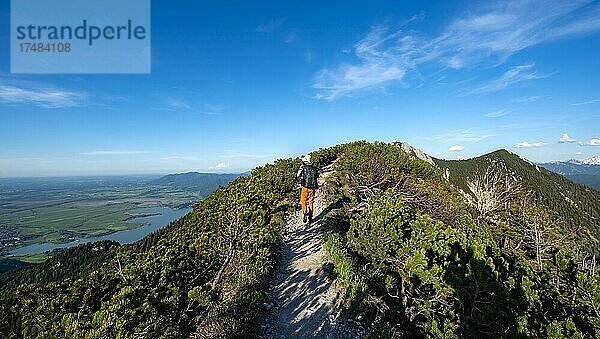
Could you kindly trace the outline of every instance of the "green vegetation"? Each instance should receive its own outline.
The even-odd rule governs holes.
[[[600,175],[578,174],[574,174],[568,176],[569,179],[575,182],[588,186],[597,190],[600,190]],[[596,165],[594,165],[599,167],[600,167],[600,166]]]
[[[12,258],[3,258],[1,259],[0,260],[0,275],[5,272],[6,272],[22,267],[28,266],[31,264],[29,263],[24,261],[18,260],[16,260]]]
[[[38,271],[16,270],[21,275],[9,275],[2,292],[5,315],[0,328],[6,337],[131,337],[138,336],[155,338],[185,337],[193,333],[201,337],[219,337],[244,336],[252,330],[261,313],[267,275],[274,263],[273,250],[282,232],[285,215],[295,201],[295,174],[300,162],[296,160],[280,160],[274,164],[255,169],[250,176],[238,178],[226,187],[220,188],[199,204],[187,216],[132,245],[113,246],[97,261],[98,256],[85,256],[74,251],[90,251],[90,246],[67,250],[59,256],[67,261],[81,259],[81,267],[71,267],[72,274],[28,279]],[[57,257],[35,268],[44,271],[51,271]]]
[[[523,197],[532,197],[521,180],[508,197],[516,200],[497,209],[488,210],[477,206],[488,207],[473,196],[466,197],[442,178],[445,170],[435,168],[416,158],[410,158],[390,144],[358,142],[318,151],[315,159],[336,159],[336,174],[329,179],[331,199],[341,206],[328,213],[325,219],[325,250],[332,264],[349,310],[371,324],[370,337],[428,336],[433,337],[570,337],[574,336],[597,337],[600,332],[600,279],[582,262],[578,251],[553,239],[556,234],[552,217],[538,209],[540,199],[525,208],[516,209],[516,204],[523,206]],[[508,234],[522,238],[521,246],[512,246],[499,234]],[[555,178],[543,173],[534,183],[552,186]],[[521,161],[516,164],[508,164],[501,175],[531,164]],[[450,173],[459,185],[461,176],[455,167]],[[463,190],[469,190],[467,179],[463,179]],[[598,211],[598,201],[589,207]],[[546,197],[552,202],[558,197]]]
[[[38,253],[40,254],[36,254],[24,256],[18,256],[12,257],[15,259],[23,262],[28,263],[38,264],[43,262],[52,257],[52,255],[48,253]]]
[[[0,223],[16,225],[20,233],[26,240],[23,244],[39,243],[44,242],[59,243],[64,242],[71,237],[79,237],[98,236],[122,230],[140,227],[139,223],[124,222],[130,216],[129,211],[138,208],[138,205],[131,203],[99,204],[95,206],[85,205],[78,203],[67,203],[59,206],[43,207],[5,214],[0,217]]]
[[[578,257],[600,255],[600,206],[599,208],[600,192],[588,187],[571,181],[562,176],[525,161],[516,155],[504,150],[500,150],[483,156],[463,161],[451,161],[435,160],[439,167],[443,169],[448,168],[450,181],[473,199],[477,200],[476,194],[467,186],[487,174],[488,189],[492,191],[511,191],[512,196],[497,197],[497,208],[490,212],[494,214],[495,218],[488,218],[488,225],[494,229],[497,235],[504,234],[506,247],[515,246],[523,240],[524,231],[522,225],[515,228],[511,226],[518,225],[524,211],[533,214],[542,212],[546,220],[543,232],[547,233],[552,229],[559,232],[562,237],[551,240],[563,242],[567,246],[573,246]],[[495,185],[489,180],[496,180]]]
[[[370,326],[369,337],[598,337],[600,333],[600,277],[596,274],[593,236],[598,234],[595,216],[599,210],[599,192],[581,190],[579,186],[537,168],[505,152],[494,152],[479,165],[438,161],[436,166],[407,154],[394,144],[357,142],[312,152],[312,159],[319,167],[333,162],[335,169],[324,188],[333,204],[327,208],[323,220],[324,246],[349,312]],[[3,315],[0,331],[5,337],[85,337],[89,338],[122,337],[170,338],[174,337],[229,338],[251,337],[262,315],[265,289],[276,259],[274,250],[281,237],[286,217],[296,206],[295,174],[300,160],[286,159],[253,170],[249,176],[236,179],[201,202],[186,216],[132,245],[107,245],[95,250],[92,244],[70,249],[34,268],[22,268],[0,277]],[[574,225],[580,234],[564,238],[567,225]]]

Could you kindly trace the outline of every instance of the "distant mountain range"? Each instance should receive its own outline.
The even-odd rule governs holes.
[[[168,174],[153,181],[152,184],[166,186],[196,190],[204,197],[209,195],[220,186],[224,186],[235,179],[240,176],[245,176],[249,174],[248,172],[235,174],[227,173],[223,174],[217,173],[186,172],[188,173]]]
[[[593,158],[582,160],[573,159],[566,161],[558,161],[538,164],[541,166],[549,170],[564,176],[575,182],[589,186],[594,188],[600,190],[600,157],[593,157]]]

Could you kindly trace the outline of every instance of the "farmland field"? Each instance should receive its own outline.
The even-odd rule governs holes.
[[[193,187],[187,188],[156,184],[153,182],[160,176],[116,176],[110,177],[29,178],[0,179],[0,250],[5,254],[7,249],[38,243],[63,243],[82,238],[95,237],[119,231],[136,228],[142,225],[136,218],[146,216],[135,211],[141,208],[161,207],[180,208],[188,208],[202,199],[202,194]]]

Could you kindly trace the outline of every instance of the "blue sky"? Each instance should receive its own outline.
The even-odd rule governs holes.
[[[444,1],[432,2],[370,1],[310,2],[214,1],[178,2],[154,0],[152,4],[152,74],[10,75],[9,26],[10,11],[8,0],[0,3],[0,176],[36,176],[204,171],[232,172],[245,170],[281,157],[297,156],[314,149],[355,140],[406,141],[436,157],[450,158],[473,157],[502,147],[536,162],[600,156],[600,1]]]

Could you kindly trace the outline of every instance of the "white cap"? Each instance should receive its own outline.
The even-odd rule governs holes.
[[[311,161],[311,156],[308,154],[303,156],[302,155],[301,160],[306,163],[310,163]]]

